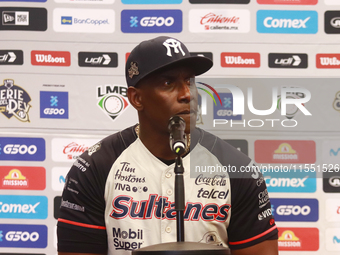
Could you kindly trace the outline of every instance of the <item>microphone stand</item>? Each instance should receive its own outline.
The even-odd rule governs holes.
[[[174,171],[175,175],[175,200],[176,222],[177,238],[177,242],[163,243],[149,246],[132,251],[132,255],[208,255],[226,255],[230,254],[230,250],[227,248],[204,243],[192,242],[184,242],[184,216],[185,206],[184,177],[183,179],[184,168],[182,162],[182,157],[178,154],[175,163]]]

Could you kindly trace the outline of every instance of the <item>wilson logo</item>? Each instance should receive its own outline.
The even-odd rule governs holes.
[[[245,67],[256,68],[260,67],[260,54],[258,53],[237,53],[223,52],[221,55],[221,66],[224,67]]]
[[[65,52],[59,51],[61,52],[53,51],[32,51],[31,54],[31,59],[32,65],[56,66],[70,66],[71,62],[70,52]]]
[[[329,69],[334,68],[340,68],[340,54],[317,54],[316,57],[316,67],[319,68],[325,68]]]

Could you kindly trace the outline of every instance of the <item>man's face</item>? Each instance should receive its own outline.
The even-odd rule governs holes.
[[[194,73],[190,67],[179,66],[163,69],[152,74],[142,80],[137,87],[140,92],[142,97],[143,109],[141,113],[146,121],[147,121],[160,131],[168,133],[167,127],[170,117],[177,115],[183,118],[186,123],[186,133],[190,133],[190,125],[195,126],[197,113],[197,89],[195,84]]]

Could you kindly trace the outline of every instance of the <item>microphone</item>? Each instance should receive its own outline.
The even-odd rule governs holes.
[[[168,126],[168,130],[170,134],[170,146],[172,150],[175,154],[180,155],[184,153],[186,149],[186,139],[185,130],[186,124],[183,118],[179,116],[175,115],[169,119]]]

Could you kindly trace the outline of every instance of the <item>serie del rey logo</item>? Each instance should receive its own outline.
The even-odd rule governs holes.
[[[14,84],[14,80],[10,79],[4,80],[4,84],[0,86],[0,111],[9,119],[13,117],[13,116],[19,120],[23,122],[30,122],[28,113],[30,109],[31,105],[28,103],[32,100],[29,95],[25,90],[18,86]]]

